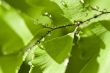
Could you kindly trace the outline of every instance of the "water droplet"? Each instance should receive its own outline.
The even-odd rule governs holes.
[[[69,58],[65,59],[64,64],[66,67],[68,65],[69,59],[67,59]]]
[[[47,36],[51,36],[50,32]]]
[[[44,38],[43,37],[41,41],[44,41],[46,39]]]
[[[46,16],[50,14],[47,12],[44,13],[45,17]]]
[[[46,12],[41,15],[46,16],[48,16],[46,17],[52,18],[52,15],[48,12]]]
[[[69,6],[63,1],[61,2],[63,6],[67,8]]]
[[[99,10],[99,8],[100,7],[96,6],[93,8]]]
[[[83,5],[85,3],[84,0],[80,0],[80,1]]]
[[[72,38],[74,38],[74,32],[70,33],[68,35]]]
[[[53,15],[49,15],[50,19],[52,16]]]
[[[45,49],[43,45],[41,43],[39,46],[40,49],[44,50]]]
[[[32,61],[30,61],[29,60],[28,65],[32,65]]]

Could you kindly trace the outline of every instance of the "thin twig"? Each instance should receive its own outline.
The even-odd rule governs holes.
[[[72,26],[76,26],[76,28],[80,26],[82,24],[92,20],[101,16],[105,14],[109,14],[110,12],[100,11],[94,8],[94,10],[101,12],[101,13],[98,14],[94,16],[83,21],[80,21],[73,24],[69,24],[61,26],[55,27],[51,27],[43,25],[45,29],[46,28],[47,28],[51,29],[49,30],[42,36],[30,47],[28,48],[31,48],[40,43],[43,38],[44,38],[50,33],[55,30],[63,28]]]
[[[90,18],[85,20],[86,21],[81,21],[84,23],[96,18],[97,18],[105,14],[106,14],[110,13],[110,12],[101,12],[101,13],[94,16]]]

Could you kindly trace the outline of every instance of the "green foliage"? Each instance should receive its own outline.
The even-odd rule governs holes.
[[[43,43],[42,45],[45,46],[42,48],[45,48],[47,52],[50,56],[52,56],[53,59],[56,59],[54,60],[60,63],[62,63],[65,59],[66,57],[67,59],[68,55],[71,50],[72,46],[72,38],[68,35],[65,36],[56,38]]]
[[[110,33],[110,26],[109,28],[110,22],[110,8],[109,3],[110,5],[110,0],[0,0],[0,73],[110,73],[110,64],[109,66],[110,58],[110,37],[109,39]],[[90,7],[97,8],[94,10]],[[99,10],[104,11],[102,12],[98,11],[95,10]]]

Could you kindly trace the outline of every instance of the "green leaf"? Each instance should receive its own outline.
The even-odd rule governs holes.
[[[13,9],[11,8],[7,9],[6,6],[8,4],[3,4],[5,5],[1,6],[1,10],[2,12],[0,16],[0,39],[1,43],[0,41],[1,48],[1,52],[2,50],[3,54],[10,54],[16,52],[24,47],[24,45],[27,45],[32,38],[33,36],[30,31],[27,27],[24,21],[20,15]]]
[[[22,48],[27,45],[32,38],[33,36],[30,31],[27,27],[24,20],[22,18],[16,11],[7,4],[4,1],[3,4],[0,5],[0,73],[18,73],[19,69],[20,69],[20,65],[22,64],[24,57],[24,53],[23,49],[24,49],[26,48]]]
[[[42,0],[4,0],[2,1],[0,0],[0,73],[15,73],[16,70],[18,70],[17,67],[19,68],[22,62],[21,58],[23,55],[19,58],[20,62],[19,63],[16,55],[20,49],[28,49],[23,46],[28,46],[32,45],[48,31],[50,29],[46,29],[41,25],[46,25],[54,27],[62,25],[66,25],[70,23],[74,23],[74,19],[76,21],[85,21],[86,19],[91,17],[98,13],[97,11],[93,11],[90,7],[96,7],[100,9],[98,10],[110,11],[110,7],[109,6],[110,0]],[[24,71],[27,72],[36,73],[64,73],[67,65],[68,59],[66,59],[70,53],[71,51],[70,59],[66,72],[67,73],[108,73],[110,72],[109,67],[110,67],[109,63],[110,59],[109,60],[110,51],[109,47],[110,42],[109,38],[110,30],[109,31],[110,15],[104,15],[96,19],[95,18],[87,23],[81,25],[82,31],[81,29],[80,39],[73,47],[71,52],[72,43],[74,44],[74,42],[72,42],[72,39],[69,35],[65,35],[67,34],[73,31],[74,31],[75,27],[71,27],[59,29],[52,32],[43,39],[45,39],[39,49],[39,47],[37,47],[35,51],[35,55],[34,59],[33,56],[29,54],[29,60],[31,56],[33,65],[32,65],[30,71],[26,66],[28,62],[26,62],[26,64],[23,63],[21,67],[20,69],[25,69]],[[12,65],[12,68],[8,67]],[[26,69],[22,68],[22,67],[26,67]],[[30,40],[33,38],[31,42]],[[44,49],[41,48],[43,46]],[[31,48],[32,50],[35,48]],[[27,61],[26,57],[25,61]],[[104,21],[101,20],[106,20]],[[14,62],[16,61],[17,63]]]
[[[67,36],[58,37],[54,39],[50,40],[46,42],[42,43],[43,47],[44,49],[45,47],[45,49],[50,56],[56,61],[60,63],[64,61],[66,57],[67,58],[68,57],[72,47],[72,37],[68,36],[70,35],[65,35]]]
[[[99,72],[97,73],[109,73],[110,72],[109,67],[110,67],[109,63],[110,59],[108,58],[110,54],[109,51],[110,51],[109,46],[110,48],[109,44],[110,42],[109,37],[110,33],[108,29],[110,24],[110,21],[99,21],[101,22],[91,24],[90,28],[94,33],[98,33],[95,35],[98,35],[104,43],[105,45],[105,47],[102,47],[105,49],[100,49],[99,54],[98,52],[99,56],[98,56],[94,59],[93,59],[88,63],[86,67],[84,67],[84,69],[80,72],[83,73],[88,73],[88,70],[91,69],[92,69],[91,73],[95,72],[93,73],[95,73]],[[93,67],[96,67],[96,66],[95,66],[97,62],[97,67],[97,72],[96,72],[96,69],[96,68]],[[95,26],[97,27],[97,29],[92,27]],[[94,62],[95,61],[96,59],[96,62]],[[98,30],[99,29],[101,30]],[[96,30],[98,31],[95,31]]]
[[[108,26],[110,22],[110,21],[99,21],[101,22],[97,22],[93,23],[89,26],[83,29],[83,34],[81,35],[81,39],[79,40],[78,45],[74,46],[72,52],[72,58],[71,56],[70,61],[67,68],[66,73],[72,73],[70,72],[81,73],[89,73],[87,72],[92,73],[109,73],[110,71],[108,68],[110,66],[109,63],[109,49],[110,51],[109,46],[110,48],[109,43],[110,43],[109,38],[110,33],[108,28],[110,27]]]
[[[9,0],[4,0],[7,2],[13,7],[16,8],[25,13],[29,16],[30,16],[30,18],[39,20],[38,21],[38,23],[42,23],[42,25],[44,21],[45,22],[50,23],[50,22],[54,25],[64,25],[70,22],[68,19],[63,16],[63,12],[57,4],[49,0],[44,0],[43,2],[40,0],[35,1],[37,0],[26,0],[28,1],[24,0],[23,1],[21,0],[15,0],[17,1]],[[47,15],[48,18],[46,18],[45,13],[49,14],[51,17],[50,17]],[[21,3],[22,1],[22,5]]]
[[[64,59],[66,60],[60,64],[56,62],[56,61],[52,59],[52,56],[51,58],[45,50],[43,50],[37,46],[35,50],[35,56],[32,62],[33,66],[30,73],[64,73],[68,62],[68,59]]]
[[[0,57],[0,73],[17,73],[19,70],[20,65],[22,64],[23,58],[23,54],[18,53],[16,54],[9,55],[1,56]]]

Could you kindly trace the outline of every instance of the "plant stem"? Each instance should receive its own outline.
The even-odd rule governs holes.
[[[80,25],[87,22],[97,18],[105,14],[109,14],[110,12],[105,11],[107,12],[101,11],[100,11],[94,8],[93,10],[100,12],[99,14],[95,15],[94,16],[87,19],[86,20],[77,22],[73,24],[69,24],[56,27],[51,27],[43,25],[44,29],[45,28],[51,29],[49,30],[42,36],[30,47],[28,48],[31,48],[40,43],[43,38],[44,38],[50,33],[55,30],[67,27],[74,26],[75,26],[75,28],[79,27]]]

